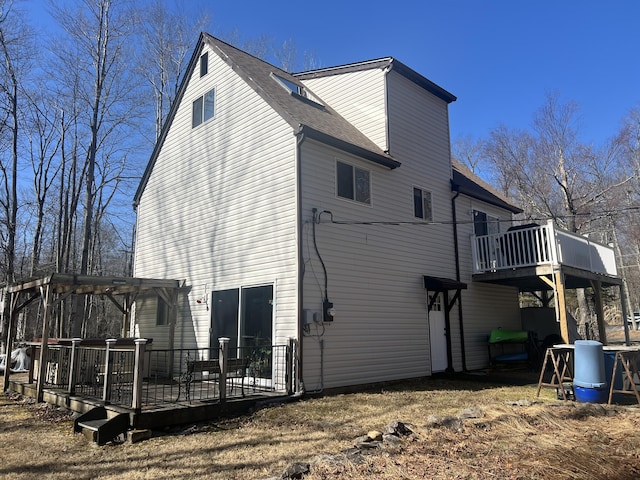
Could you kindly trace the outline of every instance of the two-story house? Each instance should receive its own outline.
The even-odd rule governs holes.
[[[137,216],[134,276],[184,280],[185,287],[174,305],[166,305],[160,296],[138,297],[132,335],[154,338],[154,348],[217,348],[219,337],[230,337],[230,348],[242,356],[242,350],[259,345],[281,345],[294,338],[298,346],[297,377],[307,391],[430,375],[438,371],[480,368],[487,365],[487,334],[492,328],[521,329],[517,284],[472,281],[478,269],[471,236],[495,234],[493,227],[509,220],[519,210],[462,167],[451,168],[448,107],[456,97],[392,57],[292,75],[207,34],[202,34],[134,200]]]

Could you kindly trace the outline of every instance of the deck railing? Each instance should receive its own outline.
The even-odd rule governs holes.
[[[104,403],[139,409],[145,407],[184,402],[203,401],[224,401],[228,399],[269,392],[293,393],[295,343],[292,339],[287,345],[263,346],[259,348],[229,348],[229,339],[221,338],[219,347],[195,349],[147,349],[145,339],[136,339],[134,346],[116,346],[116,339],[106,339],[104,347],[94,346],[82,346],[82,339],[73,339],[70,344],[50,344],[46,351],[46,373],[42,381],[43,388],[61,390],[71,395],[81,396]],[[32,345],[31,358],[37,359],[38,345]],[[34,383],[34,369],[32,364],[29,381]]]
[[[578,235],[556,228],[551,221],[544,225],[517,227],[503,233],[472,237],[473,273],[483,273],[548,264],[561,264],[605,275],[616,276],[617,272],[614,252],[612,248]]]
[[[247,347],[231,348],[227,345],[219,348],[181,349],[154,349],[147,352],[142,397],[144,405],[159,405],[165,403],[222,400],[270,392],[292,393],[293,365],[295,345],[292,341],[287,345],[275,345],[263,346],[259,348]],[[228,367],[222,369],[223,363]]]

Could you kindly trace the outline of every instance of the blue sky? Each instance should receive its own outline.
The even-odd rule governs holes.
[[[210,2],[213,29],[222,32],[235,27],[244,37],[265,32],[280,40],[294,38],[299,51],[311,51],[323,67],[387,56],[393,56],[457,96],[458,100],[450,108],[452,139],[459,136],[486,137],[490,130],[500,124],[513,128],[527,128],[549,92],[556,92],[562,101],[576,101],[580,106],[583,140],[598,145],[617,132],[620,121],[630,108],[640,104],[640,2],[633,0],[553,0],[485,0],[359,1],[288,2],[270,1]]]
[[[576,101],[580,106],[582,140],[599,145],[616,133],[621,119],[632,107],[640,105],[640,26],[640,1],[630,0],[554,0],[521,1],[517,0],[424,0],[368,1],[326,0],[319,2],[286,2],[279,0],[238,0],[234,1],[206,0],[182,0],[191,10],[205,9],[210,17],[209,33],[220,36],[235,29],[244,40],[266,35],[278,42],[293,38],[299,53],[310,52],[321,66],[330,66],[388,56],[394,57],[457,96],[458,100],[450,106],[452,140],[464,135],[482,139],[499,124],[518,129],[530,127],[533,116],[549,92],[556,92],[562,101]],[[43,12],[44,0],[26,0],[38,12]],[[35,24],[44,22],[43,18],[34,18]]]

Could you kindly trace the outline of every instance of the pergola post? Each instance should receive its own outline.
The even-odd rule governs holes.
[[[42,325],[43,324],[39,362],[38,369],[38,374],[36,390],[36,402],[43,402],[43,391],[48,362],[48,351],[49,329],[49,325],[51,310],[50,294],[52,288],[50,284],[39,286],[41,299],[44,309]]]
[[[19,294],[11,292],[9,302],[9,314],[5,353],[5,365],[3,379],[3,392],[7,391],[9,386],[9,382],[11,362],[11,355],[15,326],[15,317],[16,313],[15,305]]]

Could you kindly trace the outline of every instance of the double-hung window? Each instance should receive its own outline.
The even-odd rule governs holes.
[[[211,89],[202,96],[194,100],[192,108],[192,128],[196,127],[210,119],[213,118],[215,111],[215,89]]]
[[[414,213],[414,217],[422,219],[428,221],[432,221],[433,218],[432,213],[432,209],[431,192],[417,187],[413,187]]]
[[[353,200],[360,203],[371,204],[371,196],[370,173],[369,171],[338,161],[336,164],[337,191],[338,197]]]

